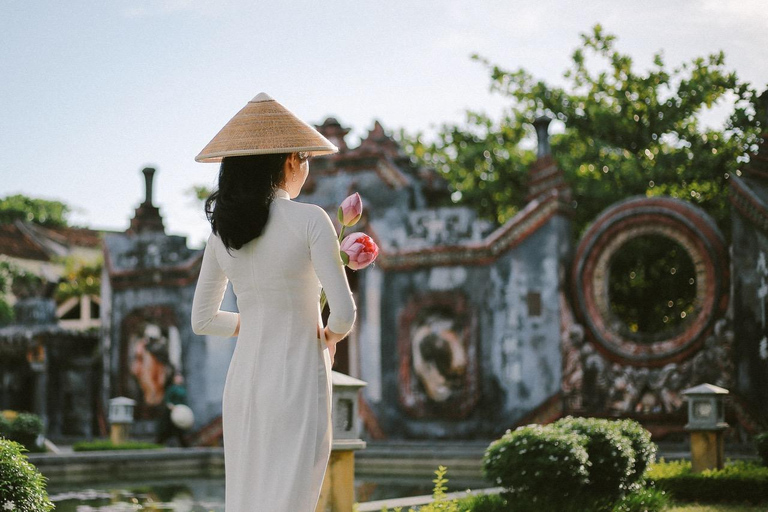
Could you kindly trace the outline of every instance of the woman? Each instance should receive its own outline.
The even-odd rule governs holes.
[[[308,174],[310,155],[334,153],[338,149],[319,133],[262,92],[231,120],[195,159],[199,161],[221,161],[218,190],[206,200],[206,212],[213,228],[205,248],[192,309],[192,322],[194,333],[238,338],[226,378],[222,405],[223,439],[225,451],[225,504],[227,512],[315,512],[331,448],[331,366],[336,344],[348,334],[355,320],[356,309],[341,260],[336,232],[328,215],[318,206],[291,201],[299,194]],[[219,310],[228,280],[233,283],[239,314]],[[321,286],[325,289],[331,311],[327,326],[323,327],[319,305]]]

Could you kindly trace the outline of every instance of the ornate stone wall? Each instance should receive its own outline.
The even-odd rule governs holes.
[[[559,341],[561,307],[557,291],[563,287],[570,226],[568,218],[554,213],[542,224],[526,231],[502,251],[481,244],[459,247],[431,246],[421,251],[387,252],[376,274],[363,273],[364,301],[359,351],[364,359],[375,353],[378,364],[361,373],[369,383],[364,393],[376,428],[391,437],[422,438],[457,438],[490,437],[514,424],[560,391],[561,357]],[[371,295],[376,296],[377,311],[366,307]],[[376,280],[380,295],[366,288]],[[489,253],[497,253],[498,257],[489,260]],[[494,232],[496,241],[505,239]],[[526,216],[522,215],[514,223],[522,222]]]
[[[757,151],[752,154],[749,163],[743,166],[741,176],[729,176],[729,197],[732,207],[732,220],[733,312],[735,341],[733,355],[737,375],[735,386],[738,392],[744,399],[747,406],[754,410],[763,429],[768,429],[768,310],[766,306],[768,299],[768,133],[763,133]],[[768,106],[764,112],[764,119],[768,121]],[[762,99],[764,104],[768,103],[768,97],[764,94]]]

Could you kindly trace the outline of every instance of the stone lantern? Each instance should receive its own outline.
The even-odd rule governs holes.
[[[724,398],[730,392],[726,389],[706,383],[685,390],[681,393],[688,402],[688,422],[684,428],[690,432],[692,464],[692,471],[696,473],[708,469],[722,469],[724,465],[724,430],[729,426],[724,420]]]
[[[359,439],[359,434],[357,426],[358,410],[358,391],[368,383],[344,374],[332,371],[333,397],[333,434],[334,440],[353,440],[363,443]]]
[[[134,411],[135,401],[126,397],[116,397],[109,400],[109,420],[111,427],[110,436],[111,442],[115,445],[121,444],[127,440],[130,427],[133,423],[134,419]]]
[[[316,512],[344,512],[352,510],[354,502],[354,452],[366,447],[366,443],[359,438],[358,423],[358,391],[368,383],[333,370],[332,374],[333,394],[332,399],[333,447]]]

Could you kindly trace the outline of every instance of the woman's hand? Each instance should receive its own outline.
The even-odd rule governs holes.
[[[343,339],[345,335],[343,334],[336,333],[332,331],[326,326],[324,329],[324,333],[326,342],[330,342],[337,343]]]
[[[329,350],[331,358],[331,364],[333,365],[335,359],[336,347],[337,343],[343,339],[344,334],[336,333],[332,331],[326,326],[324,328],[324,332],[325,342]],[[319,325],[318,328],[319,331]]]

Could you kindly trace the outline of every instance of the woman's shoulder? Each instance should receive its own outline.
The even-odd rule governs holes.
[[[211,244],[223,244],[223,243],[218,233],[217,233],[212,230],[211,230],[207,239],[205,243],[206,247],[207,246]]]
[[[292,201],[282,200],[284,207],[280,208],[283,214],[285,221],[290,225],[291,229],[302,234],[312,238],[318,233],[328,232],[331,230],[335,231],[332,220],[326,211],[320,206],[315,204]]]
[[[282,200],[280,203],[289,214],[306,218],[308,220],[316,220],[329,217],[325,210],[321,207],[315,204],[295,201]]]

